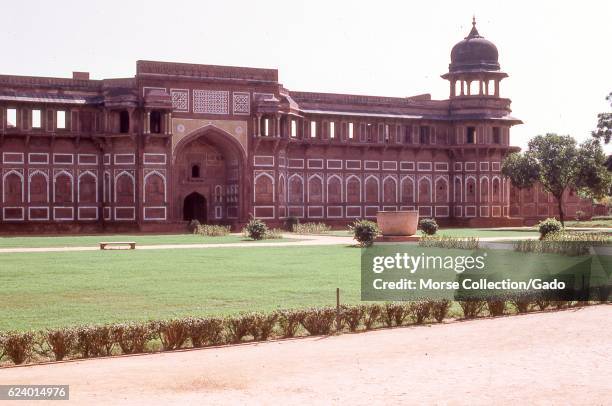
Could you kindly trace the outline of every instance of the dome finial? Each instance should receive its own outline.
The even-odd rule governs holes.
[[[472,24],[472,28],[470,32],[466,38],[465,36],[465,39],[480,38],[482,38],[476,28],[476,21],[475,14],[473,15]]]

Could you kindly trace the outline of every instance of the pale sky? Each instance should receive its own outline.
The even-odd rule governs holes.
[[[435,99],[448,97],[449,85],[439,76],[447,71],[452,46],[468,34],[475,13],[480,34],[498,46],[502,70],[511,76],[501,84],[501,95],[512,99],[513,115],[526,122],[512,130],[512,144],[524,147],[530,137],[548,132],[570,134],[581,140],[588,138],[596,123],[596,113],[611,110],[604,97],[612,90],[612,1],[555,2],[551,1],[355,1],[229,1],[159,1],[155,0],[141,1],[33,1],[21,0],[4,4],[0,36],[3,40],[3,56],[0,60],[0,74],[70,77],[72,70],[90,71],[93,78],[132,77],[135,73],[135,61],[139,59],[279,69],[280,82],[292,90],[362,94],[400,97],[430,92]]]

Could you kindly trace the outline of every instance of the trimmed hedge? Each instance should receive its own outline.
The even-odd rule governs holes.
[[[336,325],[337,311],[335,307],[323,307],[289,310],[280,310],[269,313],[252,312],[238,314],[227,318],[212,317],[202,318],[192,317],[136,323],[121,323],[110,325],[90,325],[39,331],[11,332],[0,332],[0,361],[9,361],[14,365],[41,361],[89,358],[114,355],[176,350],[182,348],[197,348],[215,345],[240,343],[246,341],[265,341],[272,338],[288,338],[307,335],[325,335],[345,331],[353,332],[370,330],[375,328],[399,326],[437,321],[442,323],[454,302],[447,300],[429,301],[376,303],[340,306],[340,328]],[[548,309],[558,309],[589,304],[585,302],[552,301],[535,295],[517,295],[509,297],[457,302],[467,320],[485,314],[491,316],[512,313],[520,313]],[[609,289],[605,291],[602,303],[608,300]]]

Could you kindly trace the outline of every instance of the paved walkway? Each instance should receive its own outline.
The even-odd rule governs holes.
[[[308,246],[333,245],[352,245],[356,242],[350,237],[314,235],[297,235],[288,233],[282,235],[283,238],[297,240],[295,241],[281,241],[275,242],[271,241],[258,243],[258,242],[225,243],[213,244],[209,243],[203,244],[170,244],[148,245],[137,245],[136,250],[184,249],[223,248],[264,247]],[[31,248],[0,248],[0,254],[5,253],[51,252],[84,251],[100,251],[99,246],[94,246],[49,247]],[[127,249],[125,248],[116,248],[119,249]]]
[[[89,405],[159,405],[292,404],[416,405],[425,404],[458,405],[611,405],[610,384],[612,380],[612,304],[570,310],[416,327],[388,329],[364,333],[290,340],[225,347],[0,369],[0,381],[4,384],[70,384],[70,404]],[[14,405],[27,405],[26,401],[17,401]]]

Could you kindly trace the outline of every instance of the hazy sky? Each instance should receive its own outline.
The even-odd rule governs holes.
[[[349,1],[231,1],[227,0],[173,1],[33,1],[21,0],[4,4],[0,36],[3,40],[3,56],[0,60],[0,73],[68,77],[73,70],[90,71],[93,78],[129,77],[135,75],[135,60],[143,59],[224,65],[278,68],[281,82],[289,89],[296,90],[392,96],[407,96],[430,92],[434,98],[447,98],[449,87],[439,76],[447,71],[452,46],[467,35],[475,13],[480,34],[496,44],[499,50],[501,68],[511,76],[502,82],[501,94],[512,99],[513,114],[526,123],[513,129],[512,143],[524,147],[531,136],[547,132],[570,134],[581,140],[587,138],[595,126],[597,112],[611,110],[604,97],[612,90],[612,1],[555,2],[551,1]]]

